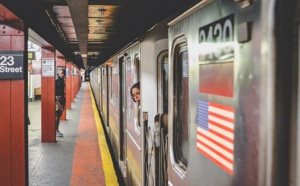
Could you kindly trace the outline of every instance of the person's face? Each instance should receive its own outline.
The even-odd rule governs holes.
[[[59,75],[61,78],[64,78],[64,73],[65,72],[61,71],[60,70]]]
[[[140,89],[136,88],[133,88],[132,91],[132,97],[133,97],[135,101],[139,103],[140,101]]]

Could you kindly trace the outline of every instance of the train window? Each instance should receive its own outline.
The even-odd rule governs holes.
[[[158,112],[161,113],[167,113],[168,111],[168,84],[169,78],[168,80],[169,72],[168,53],[168,51],[165,51],[161,53],[158,58],[158,74],[157,72],[158,78],[158,101]]]
[[[122,98],[122,109],[124,113],[125,111],[125,107],[126,101],[125,96],[126,98],[126,90],[125,92],[126,88],[126,76],[125,78],[126,74],[126,69],[125,64],[123,61],[121,64],[122,66],[122,70],[121,68],[122,72],[121,81],[122,85],[119,86],[122,86],[122,96],[121,94]]]
[[[163,69],[162,73],[163,75],[162,79],[163,87],[163,113],[168,113],[168,86],[169,68],[168,57],[166,54],[163,59],[162,69]]]
[[[106,71],[104,67],[102,70],[102,76],[106,76]]]
[[[189,80],[188,75],[189,75],[188,58],[188,53],[187,49],[186,44],[182,44],[177,46],[175,50],[174,63],[174,104],[174,139],[173,143],[174,145],[174,154],[175,160],[180,167],[185,170],[187,166],[188,160],[188,109],[189,105],[188,101],[189,95],[189,89],[188,84]]]
[[[139,82],[140,80],[140,60],[138,54],[136,54],[134,60],[134,80],[135,78],[134,82]],[[136,121],[135,124],[135,130],[139,135],[140,131],[140,110],[138,105],[136,104],[134,104],[134,108],[135,112],[134,110],[135,115],[134,117]]]
[[[109,67],[109,71],[110,75],[109,82],[110,88],[109,86],[110,90],[110,99],[112,100],[113,95],[112,88],[112,76],[113,78],[112,71],[112,67]]]
[[[138,54],[136,54],[134,61],[134,72],[135,82],[139,82],[140,80],[140,60],[138,56]]]

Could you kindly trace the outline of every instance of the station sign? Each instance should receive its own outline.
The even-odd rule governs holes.
[[[24,79],[24,60],[23,51],[0,51],[0,80],[7,80]]]

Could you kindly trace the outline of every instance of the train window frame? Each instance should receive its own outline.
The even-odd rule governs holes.
[[[134,78],[135,82],[139,82],[140,80],[140,59],[139,54],[135,54],[134,59]]]
[[[172,56],[171,57],[173,67],[170,69],[170,73],[172,73],[170,81],[172,81],[172,85],[173,96],[173,100],[170,96],[169,99],[171,100],[172,110],[168,109],[172,112],[172,123],[173,127],[172,132],[172,147],[173,165],[176,171],[181,175],[185,175],[188,165],[188,154],[187,154],[189,146],[188,145],[188,129],[189,129],[188,125],[189,121],[187,108],[185,115],[179,115],[180,110],[183,110],[184,105],[180,105],[183,104],[183,94],[186,96],[189,96],[189,89],[184,94],[183,88],[179,88],[180,84],[182,87],[183,81],[184,73],[187,73],[187,78],[189,69],[187,66],[187,71],[184,71],[181,56],[185,51],[188,57],[188,46],[187,41],[185,37],[181,36],[181,37],[177,38],[173,44]],[[185,143],[187,150],[183,152],[183,144],[182,140],[184,135],[182,134],[187,134],[187,142]],[[186,123],[185,127],[185,131],[182,127],[181,120],[184,119]],[[188,97],[187,98],[187,107],[188,105]],[[188,85],[188,78],[187,80],[187,87]],[[183,73],[178,73],[178,71],[181,72]]]
[[[110,92],[110,98],[109,98],[112,103],[113,101],[112,96],[113,98],[113,94],[112,89],[113,91],[112,86],[112,81],[113,73],[112,75],[113,70],[111,69],[114,67],[110,66],[109,69],[110,76],[109,80],[109,84],[110,88],[109,86]]]
[[[106,69],[102,67],[102,76],[106,76]]]
[[[169,68],[169,59],[168,50],[165,50],[159,53],[157,60],[157,92],[158,98],[157,103],[158,101],[157,108],[158,112],[161,113],[167,113],[169,109],[164,107],[167,106],[168,107],[168,82],[166,85],[163,73],[165,62],[167,57],[167,63]],[[167,90],[163,91],[165,86]],[[166,95],[167,97],[167,99],[165,99],[164,95]],[[169,70],[168,73],[169,75]],[[165,104],[163,103],[166,103],[166,105]]]
[[[134,122],[134,128],[137,135],[140,135],[141,133],[141,124],[140,119],[141,113],[139,106],[136,104],[134,104],[134,120],[137,120],[135,121]],[[140,58],[138,53],[134,55],[133,65],[134,73],[134,82],[139,82],[140,80]]]

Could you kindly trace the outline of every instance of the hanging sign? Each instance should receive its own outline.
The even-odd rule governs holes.
[[[54,77],[55,72],[54,63],[54,59],[51,58],[47,59],[43,58],[45,59],[42,59],[42,76],[45,77]]]
[[[23,51],[0,51],[0,80],[9,80],[20,79],[24,79],[24,66],[23,55]]]

